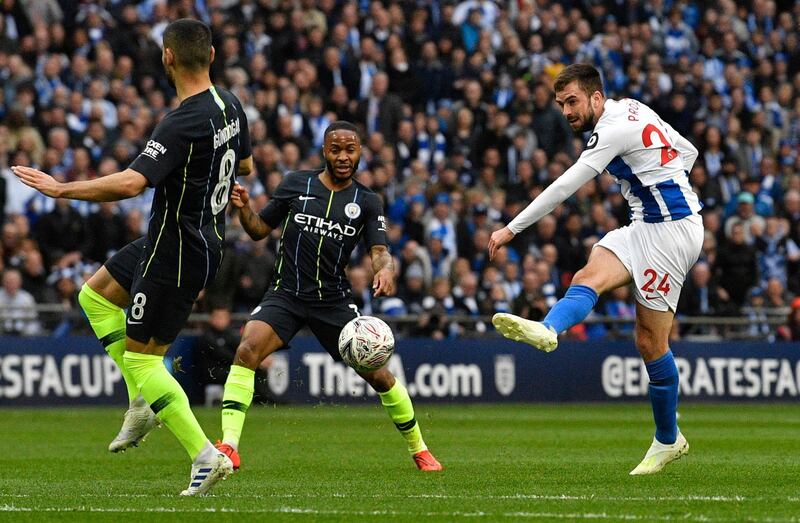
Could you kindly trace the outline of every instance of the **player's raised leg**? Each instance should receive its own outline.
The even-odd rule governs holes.
[[[419,424],[416,419],[412,402],[406,388],[394,376],[386,367],[375,371],[358,374],[367,381],[379,395],[382,404],[398,430],[406,441],[408,450],[419,470],[426,471],[442,471],[443,467],[428,449],[423,439]]]
[[[645,363],[649,377],[649,392],[656,428],[655,437],[643,460],[630,474],[635,475],[653,474],[659,472],[669,463],[688,453],[689,445],[677,426],[677,409],[679,385],[678,370],[671,351],[668,346],[669,333],[672,326],[673,315],[671,311],[655,311],[637,302],[636,345]]]
[[[231,459],[235,470],[240,467],[240,457],[238,451],[239,444],[247,411],[252,401],[254,389],[254,381],[255,371],[265,358],[283,345],[283,341],[276,333],[272,326],[262,321],[248,321],[246,325],[225,385],[222,404],[222,426],[223,436],[222,441],[217,443],[217,448]]]
[[[527,320],[511,314],[503,313],[495,314],[492,321],[498,331],[507,338],[526,343],[546,352],[551,352],[557,348],[558,334],[583,321],[597,303],[598,295],[631,282],[630,272],[613,251],[597,245],[592,251],[587,265],[576,273],[569,288],[563,297],[552,308],[542,322]]]
[[[120,369],[128,393],[129,407],[125,414],[122,427],[107,449],[112,452],[119,452],[138,445],[158,424],[157,418],[147,403],[139,394],[134,380],[126,366],[123,357],[126,345],[126,318],[124,310],[130,303],[130,296],[127,290],[114,279],[104,265],[81,288],[78,299],[96,336],[108,354]]]

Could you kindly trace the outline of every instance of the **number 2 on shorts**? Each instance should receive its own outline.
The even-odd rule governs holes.
[[[639,289],[647,293],[652,293],[657,291],[661,292],[666,296],[670,290],[669,278],[669,274],[665,272],[658,285],[654,289],[653,284],[659,279],[658,275],[654,269],[646,269],[644,272],[644,276],[648,278],[647,282]]]

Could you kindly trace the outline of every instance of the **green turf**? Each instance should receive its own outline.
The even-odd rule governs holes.
[[[121,409],[0,409],[0,520],[73,520],[141,521],[145,520],[374,521],[530,520],[800,521],[800,405],[683,405],[680,424],[692,447],[689,455],[654,477],[627,476],[643,455],[652,437],[649,407],[642,403],[623,405],[418,406],[417,411],[428,444],[447,469],[442,473],[417,473],[400,438],[379,406],[255,407],[250,410],[242,444],[243,469],[204,498],[182,499],[176,495],[188,482],[189,459],[166,429],[157,430],[140,448],[114,456],[104,450],[121,422]],[[198,409],[200,421],[213,437],[218,433],[218,410]]]

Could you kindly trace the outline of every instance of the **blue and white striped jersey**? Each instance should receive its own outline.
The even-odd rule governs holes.
[[[697,150],[645,104],[633,99],[626,98],[618,101],[606,100],[604,110],[587,143],[585,149],[578,160],[599,173],[606,169],[621,186],[621,192],[628,202],[632,213],[632,219],[652,223],[676,220],[698,214],[702,207],[688,180],[688,174],[697,155]]]

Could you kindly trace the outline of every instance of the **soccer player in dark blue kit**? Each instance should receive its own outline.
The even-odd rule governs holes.
[[[278,261],[272,283],[259,306],[254,309],[247,323],[225,386],[222,415],[223,440],[218,448],[231,457],[236,467],[239,463],[238,447],[246,412],[253,398],[254,371],[267,356],[287,344],[303,326],[308,326],[321,344],[335,360],[340,361],[338,338],[343,327],[358,314],[344,270],[356,245],[363,236],[369,249],[374,273],[374,296],[393,295],[395,287],[393,261],[386,244],[386,224],[382,203],[378,196],[354,179],[361,154],[361,142],[355,125],[341,121],[332,124],[325,130],[323,150],[326,165],[323,170],[290,172],[286,174],[266,207],[257,214],[250,208],[248,193],[243,187],[235,186],[231,202],[238,210],[243,227],[254,240],[264,239],[273,229],[281,228]],[[358,373],[378,394],[385,409],[406,441],[411,456],[420,470],[437,471],[443,468],[428,450],[421,433],[408,392],[386,367],[375,371]]]
[[[162,60],[169,82],[175,86],[180,104],[157,125],[141,154],[124,171],[89,181],[60,183],[41,171],[16,165],[12,170],[26,184],[51,197],[95,201],[115,201],[139,195],[149,186],[155,189],[147,235],[127,245],[105,263],[83,287],[78,298],[98,338],[119,367],[128,386],[130,405],[122,429],[108,449],[115,453],[137,445],[161,420],[177,437],[193,461],[190,485],[181,495],[203,494],[234,470],[230,458],[213,447],[191,411],[186,394],[163,364],[163,357],[185,323],[199,292],[213,280],[222,259],[225,228],[225,212],[236,175],[247,175],[253,170],[248,125],[240,102],[231,93],[210,83],[209,68],[214,56],[210,28],[197,20],[183,19],[170,23],[164,31]]]

